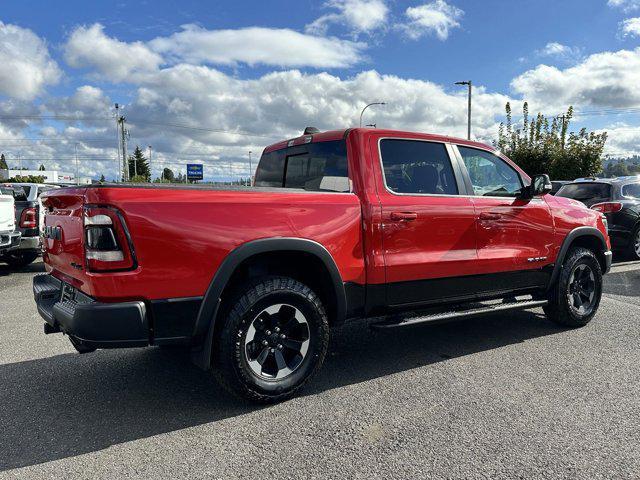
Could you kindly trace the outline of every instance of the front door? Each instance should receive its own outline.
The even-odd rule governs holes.
[[[477,216],[476,221],[478,256],[478,266],[483,273],[491,275],[493,285],[498,289],[505,289],[544,285],[548,279],[544,271],[538,275],[532,274],[531,270],[539,270],[550,263],[553,245],[553,219],[549,208],[544,198],[522,199],[519,194],[523,186],[522,177],[508,162],[489,151],[462,146],[456,147],[466,169],[473,193],[473,201]]]
[[[452,162],[450,146],[445,143],[401,138],[383,138],[371,147],[381,161],[383,175],[378,190],[382,211],[383,233],[383,249],[387,290],[387,305],[394,306],[420,304],[461,295],[459,284],[455,281],[458,277],[475,273],[476,249],[476,232],[474,206],[471,198],[459,195],[463,188],[461,169],[457,161]]]

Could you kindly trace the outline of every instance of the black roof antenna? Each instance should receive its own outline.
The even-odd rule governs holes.
[[[313,134],[320,133],[320,131],[318,128],[309,126],[307,127],[306,127],[303,133],[303,135],[308,135]]]

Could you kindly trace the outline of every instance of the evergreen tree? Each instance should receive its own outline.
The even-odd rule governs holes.
[[[139,146],[136,146],[133,155],[129,156],[129,178],[133,181],[150,181],[150,171],[148,161]],[[137,176],[136,180],[133,179]]]
[[[44,165],[45,164],[41,164],[38,169],[40,171],[45,171],[46,169]]]
[[[104,174],[102,174],[99,181],[101,182],[99,183],[105,183],[106,181]]]
[[[0,154],[0,169],[3,169],[8,170],[8,166],[6,162],[5,156],[4,154]]]

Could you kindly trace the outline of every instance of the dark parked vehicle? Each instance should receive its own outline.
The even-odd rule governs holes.
[[[561,180],[555,180],[551,182],[552,186],[551,195],[556,195],[559,190],[565,185],[571,183],[571,181]]]
[[[39,200],[40,194],[56,187],[50,185],[31,183],[12,183],[5,186],[13,188],[15,203],[15,224],[16,232],[22,233],[18,245],[0,255],[0,262],[5,262],[13,268],[21,268],[33,262],[41,254],[41,226],[43,219],[42,206]]]
[[[606,215],[608,222],[608,229],[613,248],[624,252],[634,259],[640,259],[640,176],[629,176],[609,179],[580,179],[566,185],[559,190],[557,196],[575,199],[580,201],[589,207]]]

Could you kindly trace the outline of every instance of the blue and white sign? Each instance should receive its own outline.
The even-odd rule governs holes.
[[[202,180],[203,178],[203,165],[201,164],[187,164],[187,179],[190,180]]]

